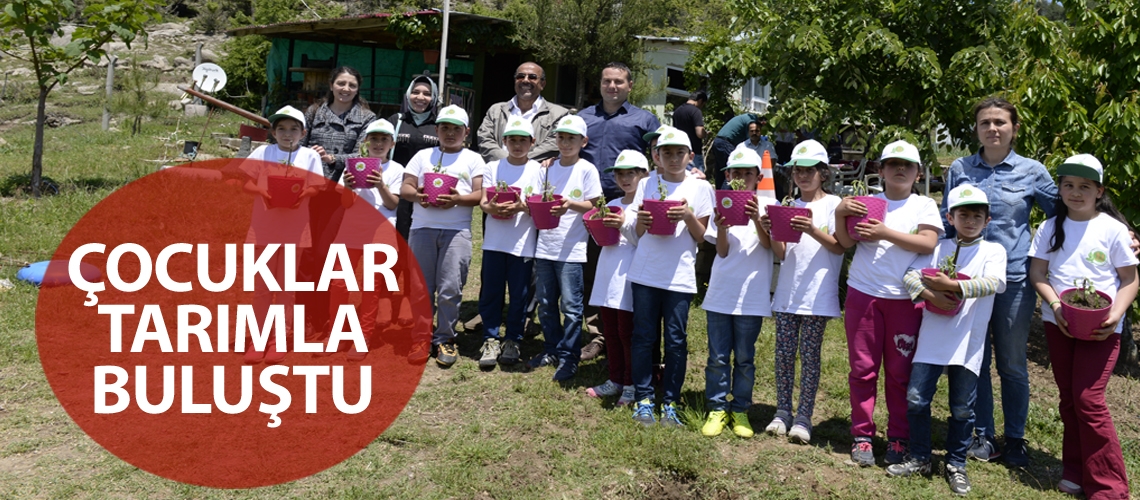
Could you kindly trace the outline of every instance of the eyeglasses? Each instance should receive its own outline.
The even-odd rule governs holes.
[[[540,76],[536,74],[532,73],[516,73],[515,76],[515,80],[523,80],[538,81],[540,80]]]

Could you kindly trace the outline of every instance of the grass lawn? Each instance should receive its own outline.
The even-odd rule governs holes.
[[[695,307],[690,314],[688,370],[684,387],[686,429],[643,428],[632,423],[629,410],[585,396],[584,388],[605,381],[605,360],[584,363],[577,379],[564,387],[550,381],[550,368],[534,373],[499,370],[481,372],[476,365],[481,336],[472,332],[460,333],[461,361],[447,370],[428,363],[418,390],[403,413],[381,437],[343,463],[305,479],[262,489],[230,491],[183,485],[144,472],[114,457],[86,436],[63,411],[47,383],[38,360],[34,319],[37,289],[17,282],[15,288],[0,291],[0,498],[144,497],[215,498],[277,497],[384,498],[942,498],[951,495],[942,478],[889,479],[881,467],[861,468],[846,464],[850,447],[846,349],[841,321],[831,321],[826,332],[813,442],[806,447],[763,435],[744,441],[728,432],[713,439],[701,437],[706,341],[705,314]],[[62,194],[35,200],[19,195],[0,198],[0,278],[16,282],[17,262],[47,259],[71,226],[91,207],[118,187],[156,168],[152,160],[177,154],[167,145],[177,124],[181,138],[197,139],[206,119],[152,121],[140,136],[100,131],[93,101],[64,96],[53,108],[85,122],[47,131],[45,174],[60,183]],[[974,496],[1010,499],[1066,498],[1052,487],[1060,478],[1061,423],[1056,410],[1057,392],[1046,364],[1043,334],[1035,326],[1030,351],[1032,394],[1027,431],[1033,463],[1027,470],[1011,470],[999,464],[969,463]],[[1132,478],[1140,475],[1140,381],[1114,375],[1107,392]],[[25,173],[30,166],[32,127],[18,122],[28,119],[32,108],[26,104],[0,110],[0,181]],[[766,321],[759,341],[754,403],[749,413],[753,426],[761,430],[774,415],[774,323]],[[475,228],[476,249],[464,297],[463,320],[473,316],[479,287],[479,228]],[[944,378],[935,405],[935,449],[941,446],[947,413]],[[885,453],[885,407],[881,397],[875,418],[881,432],[874,442],[877,454]],[[225,116],[212,122],[219,129],[236,131],[236,121]],[[525,342],[523,356],[540,351],[540,339]]]

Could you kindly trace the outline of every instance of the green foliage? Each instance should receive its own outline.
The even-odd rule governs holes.
[[[143,68],[139,65],[137,56],[132,56],[125,70],[116,74],[118,81],[116,88],[121,91],[114,93],[111,108],[113,112],[128,115],[130,119],[130,127],[132,136],[140,132],[143,120],[159,118],[167,113],[168,107],[154,99],[151,93],[158,85],[161,72],[154,69]]]
[[[225,100],[245,109],[259,109],[261,97],[268,91],[268,76],[266,63],[272,43],[267,38],[258,34],[227,39],[223,44],[224,55],[218,63],[227,73],[227,84],[224,90]]]

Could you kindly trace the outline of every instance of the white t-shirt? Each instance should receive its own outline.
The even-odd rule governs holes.
[[[459,178],[455,189],[461,195],[471,194],[473,180],[483,175],[485,164],[479,154],[465,148],[456,153],[442,153],[438,147],[417,151],[406,167],[405,174],[417,176],[419,187],[424,185],[424,174],[433,172],[435,166],[440,160],[441,153],[443,168],[441,172]],[[411,229],[426,228],[459,230],[470,229],[473,207],[467,206],[457,206],[447,209],[433,207],[425,208],[416,202]]]
[[[917,254],[906,250],[888,241],[881,240],[868,242],[859,241],[853,260],[849,268],[848,285],[863,293],[879,298],[892,299],[910,299],[903,280],[904,274]],[[916,234],[920,225],[934,226],[941,235],[944,231],[937,205],[931,198],[914,194],[903,200],[889,200],[881,193],[874,196],[889,201],[884,223],[889,228],[905,233]]]
[[[564,262],[572,262],[583,263],[587,261],[587,245],[588,233],[582,220],[582,214],[573,210],[569,210],[561,216],[558,228],[539,231],[535,253],[535,258]],[[582,159],[573,165],[564,167],[558,159],[548,168],[547,180],[554,188],[554,193],[573,201],[586,201],[602,196],[602,190],[598,172],[594,164]]]
[[[979,375],[987,331],[993,309],[995,294],[981,297],[965,299],[959,312],[952,316],[937,314],[924,310],[913,362],[945,366],[962,366]],[[1005,291],[1007,258],[1005,248],[995,242],[981,241],[975,245],[961,247],[958,251],[958,272],[974,278],[990,277],[999,279],[997,294]],[[946,256],[953,256],[957,242],[953,239],[941,240],[931,255],[917,255],[909,267],[913,269],[936,268],[938,262]]]
[[[345,244],[347,248],[360,249],[365,244],[382,242],[379,231],[382,226],[377,225],[378,220],[367,211],[376,211],[392,225],[390,231],[394,231],[397,217],[397,210],[384,208],[378,187],[351,188],[358,198],[353,205],[345,210],[335,241]],[[398,196],[403,181],[404,169],[398,162],[390,161],[381,165],[381,179],[390,192]],[[342,176],[341,184],[348,187]]]
[[[526,258],[534,258],[537,232],[530,214],[521,211],[511,219],[501,220],[490,216],[486,217],[483,250],[497,251]],[[522,199],[537,192],[540,186],[541,166],[533,160],[529,160],[523,165],[511,165],[506,158],[488,163],[484,171],[483,184],[485,190],[493,187],[500,181],[506,182],[509,186],[520,188]],[[486,197],[490,200],[489,192]]]
[[[297,208],[269,208],[263,198],[259,196],[253,205],[251,225],[247,234],[246,242],[258,245],[265,245],[270,243],[295,244],[300,248],[311,247],[311,238],[309,224],[309,198],[304,198]],[[268,189],[268,176],[302,176],[305,181],[300,187],[301,190],[317,182],[323,182],[323,169],[320,158],[311,148],[299,147],[296,151],[288,152],[281,150],[277,144],[259,146],[247,159],[271,162],[276,165],[268,165],[258,162],[243,162],[240,168],[263,189]],[[308,173],[308,175],[289,169],[284,165],[290,161],[294,167]]]
[[[637,250],[627,276],[630,281],[643,285],[683,293],[697,293],[695,266],[697,243],[690,235],[685,222],[678,222],[673,236],[645,234],[636,241]],[[711,217],[714,205],[714,190],[709,182],[686,176],[682,182],[676,183],[660,180],[667,189],[667,200],[686,200],[697,218]],[[635,233],[637,210],[648,193],[649,199],[659,199],[657,194],[658,172],[654,171],[639,182],[636,194],[630,210],[625,214],[623,231],[627,236]]]
[[[590,306],[611,308],[626,311],[632,311],[632,296],[630,283],[627,279],[628,268],[634,257],[636,247],[623,234],[618,244],[602,247],[597,263],[595,278],[589,302]],[[629,209],[630,205],[622,203],[622,198],[618,198],[611,201],[606,206],[620,208],[623,214]]]
[[[730,226],[727,231],[729,245],[727,257],[716,256],[711,271],[710,280],[702,306],[704,310],[723,314],[771,317],[771,286],[774,255],[772,251],[761,246],[755,223],[739,226]],[[719,230],[711,217],[705,235],[705,240],[716,245]],[[774,199],[761,196],[758,200],[762,211],[770,204],[779,203]]]
[[[1058,296],[1064,291],[1074,287],[1074,280],[1090,279],[1097,290],[1115,298],[1120,284],[1117,268],[1137,265],[1137,259],[1130,249],[1131,238],[1125,225],[1108,215],[1101,213],[1089,221],[1076,221],[1066,218],[1064,222],[1065,241],[1061,249],[1054,253],[1049,253],[1057,219],[1051,218],[1042,223],[1033,238],[1029,252],[1030,257],[1048,261],[1049,282]],[[1052,307],[1042,306],[1042,320],[1056,323]],[[1121,323],[1115,327],[1116,334],[1121,332]]]
[[[772,311],[792,314],[837,317],[841,316],[838,289],[838,280],[843,258],[843,254],[835,254],[824,248],[816,239],[804,233],[799,243],[786,243],[785,258],[781,264],[772,306]],[[810,203],[797,199],[793,206],[812,209],[813,225],[828,234],[835,234],[835,210],[841,200],[838,196],[827,194],[822,199]]]

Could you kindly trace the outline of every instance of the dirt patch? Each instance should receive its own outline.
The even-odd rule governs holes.
[[[658,500],[680,500],[709,498],[709,496],[702,491],[695,476],[669,473],[651,479],[645,486],[645,494],[647,498]]]

